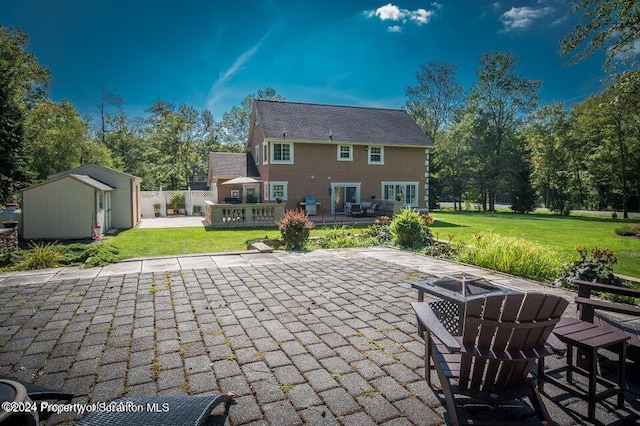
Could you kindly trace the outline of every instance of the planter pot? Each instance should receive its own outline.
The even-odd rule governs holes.
[[[19,222],[17,221],[3,221],[2,223],[5,229],[6,228],[12,229],[17,227]]]
[[[155,217],[160,217],[160,213],[159,211],[155,211],[154,214]]]

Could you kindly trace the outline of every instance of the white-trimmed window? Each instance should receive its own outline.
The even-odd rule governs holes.
[[[271,143],[271,163],[289,164],[293,164],[293,143]]]
[[[288,200],[288,181],[273,181],[269,183],[270,193],[270,200],[276,200],[279,198],[284,201]]]
[[[388,200],[398,200],[398,195],[402,203],[413,207],[418,207],[418,200],[417,196],[419,182],[382,182],[382,198]]]
[[[255,147],[255,156],[254,154],[255,160],[255,164],[258,165],[259,165],[260,161],[260,147],[261,146],[257,145]]]
[[[265,142],[263,144],[262,150],[263,148],[263,164],[268,164],[269,160],[268,149],[268,144],[269,143]]]
[[[201,182],[206,182],[206,176],[202,175],[195,175],[194,178],[194,182],[203,183]]]
[[[368,149],[368,163],[371,164],[380,164],[380,165],[384,164],[384,147],[382,146],[369,146]]]
[[[353,145],[338,145],[337,148],[337,160],[340,161],[353,161]]]

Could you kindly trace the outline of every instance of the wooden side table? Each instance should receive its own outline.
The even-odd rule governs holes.
[[[621,409],[624,405],[625,375],[625,363],[627,344],[629,336],[617,330],[607,329],[587,322],[572,318],[562,318],[552,332],[563,342],[567,345],[567,364],[544,370],[544,358],[539,359],[538,371],[544,373],[538,375],[538,386],[542,390],[544,380],[572,394],[585,399],[588,403],[588,418],[592,420],[595,416],[595,403],[617,394],[617,407]],[[617,383],[598,375],[597,368],[597,350],[611,348],[620,344]],[[574,347],[586,351],[590,356],[591,365],[586,369],[578,367],[574,361]],[[588,378],[588,390],[584,391],[573,385],[573,373],[578,373]],[[566,382],[552,377],[552,374],[566,371]],[[597,394],[596,389],[597,382],[609,388]]]

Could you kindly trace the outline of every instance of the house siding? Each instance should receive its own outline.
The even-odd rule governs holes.
[[[337,146],[346,144],[342,142],[322,142],[314,143],[280,140],[275,143],[293,142],[295,155],[293,164],[273,164],[265,165],[261,162],[258,167],[263,181],[288,181],[288,195],[287,208],[296,208],[305,196],[315,196],[321,204],[320,212],[330,213],[331,209],[331,196],[328,191],[332,183],[361,183],[360,190],[361,201],[367,201],[373,197],[381,199],[382,181],[417,182],[418,190],[417,198],[420,207],[424,207],[425,169],[425,147],[384,146],[384,164],[378,165],[368,164],[368,145],[353,145],[353,161],[337,161]],[[263,144],[259,137],[252,138],[250,149],[257,143]],[[254,136],[260,133],[255,131]]]
[[[67,177],[49,182],[24,190],[22,195],[23,215],[22,233],[24,239],[74,239],[91,238],[96,218],[95,189],[80,182],[71,177]]]

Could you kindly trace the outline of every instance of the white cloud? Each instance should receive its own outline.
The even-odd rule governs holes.
[[[389,20],[398,21],[404,18],[406,15],[403,11],[393,4],[390,3],[386,5],[379,8],[374,11],[369,12],[369,17],[378,16],[382,20]]]
[[[536,20],[554,13],[554,8],[548,6],[542,8],[536,9],[528,7],[518,7],[520,8],[513,7],[509,10],[501,15],[500,19],[503,23],[505,27],[505,31],[523,30],[529,28]]]
[[[391,26],[387,28],[387,31],[395,33],[399,33],[402,32],[402,27],[395,25],[396,26]]]
[[[390,20],[396,22],[406,23],[408,19],[420,26],[428,23],[435,13],[434,11],[428,11],[422,8],[414,10],[403,9],[390,3],[375,10],[365,11],[365,15],[370,18],[378,17],[382,21]],[[402,28],[398,25],[388,27],[388,30],[392,32],[400,32]],[[439,3],[435,2],[431,5],[438,9],[442,7]]]
[[[434,13],[433,11],[427,11],[424,9],[417,9],[419,10],[412,11],[410,14],[410,19],[419,25],[427,24],[430,20]]]

